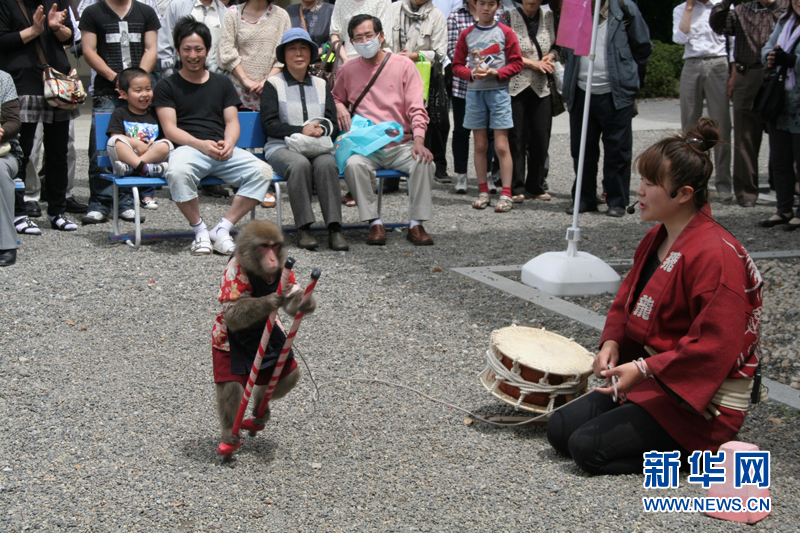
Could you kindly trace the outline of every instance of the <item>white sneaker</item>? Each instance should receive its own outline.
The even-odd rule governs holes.
[[[133,174],[134,170],[131,166],[121,161],[115,161],[113,165],[114,174],[118,176],[129,176]]]
[[[141,208],[153,210],[158,209],[158,205],[154,199],[146,199],[141,202]]]
[[[135,209],[128,209],[119,213],[119,218],[127,222],[135,222]],[[140,214],[140,223],[145,223],[146,217]]]
[[[455,187],[455,192],[458,194],[466,194],[468,190],[467,178],[467,174],[458,174],[457,177]]]
[[[84,225],[91,224],[95,224],[102,223],[107,221],[107,217],[100,212],[94,211],[90,211],[83,215],[80,222]]]

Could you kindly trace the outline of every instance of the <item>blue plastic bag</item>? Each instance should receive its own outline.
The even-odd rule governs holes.
[[[350,156],[355,154],[367,156],[381,149],[392,142],[398,142],[402,140],[404,133],[403,128],[398,122],[383,122],[376,125],[370,120],[356,114],[352,119],[350,131],[338,136],[334,144],[334,154],[340,173],[343,173],[347,162]]]

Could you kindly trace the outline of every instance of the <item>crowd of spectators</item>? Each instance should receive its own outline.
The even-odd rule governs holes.
[[[421,224],[432,217],[431,186],[454,182],[452,193],[468,193],[469,134],[474,136],[479,194],[472,207],[487,208],[502,181],[496,212],[504,212],[527,199],[549,200],[547,178],[554,97],[562,96],[570,115],[571,149],[576,175],[583,115],[589,113],[580,211],[595,211],[605,202],[608,216],[623,217],[630,202],[633,116],[652,46],[647,26],[634,0],[602,0],[593,78],[588,80],[589,59],[556,45],[560,0],[358,0],[279,2],[264,0],[83,0],[75,7],[67,0],[0,0],[0,95],[3,101],[0,174],[0,264],[11,264],[12,234],[41,235],[35,219],[42,216],[39,200],[47,202],[46,220],[54,230],[73,231],[79,228],[66,213],[79,213],[83,224],[102,223],[112,215],[111,185],[100,172],[166,176],[174,199],[198,235],[193,253],[231,253],[235,248],[228,234],[243,209],[258,199],[274,206],[268,187],[273,170],[286,178],[300,246],[311,250],[319,246],[312,232],[311,194],[318,194],[332,249],[349,248],[341,232],[341,204],[358,206],[359,217],[372,225],[367,244],[385,243],[372,184],[376,169],[385,168],[406,172],[410,201],[408,240],[417,246],[434,243]],[[750,110],[767,66],[786,69],[786,112],[765,128],[770,134],[770,182],[778,194],[777,214],[759,224],[791,230],[800,227],[800,218],[793,213],[798,145],[796,71],[799,12],[791,0],[754,0],[734,6],[732,0],[688,0],[673,10],[673,41],[686,47],[681,81],[681,117],[684,131],[697,122],[705,103],[720,127],[723,141],[730,140],[730,100],[733,104],[733,144],[722,142],[715,147],[717,199],[752,208],[758,197],[757,159],[764,125]],[[238,156],[233,148],[239,133],[233,121],[238,110],[259,111],[267,138],[266,163],[253,163],[249,197],[238,188],[231,213],[209,231],[196,210],[199,176]],[[74,120],[80,111],[49,107],[42,89],[42,60],[62,73],[70,70],[67,51],[84,56],[92,69],[92,111],[88,207],[71,195],[75,171]],[[331,139],[348,130],[354,111],[375,123],[393,120],[404,127],[404,138],[370,155],[355,155],[340,169],[331,154],[308,156],[289,149],[282,140],[292,134]],[[197,117],[206,127],[186,123],[178,98],[192,93],[192,82],[220,97],[218,117]],[[119,111],[127,117],[114,122],[115,169],[99,168],[95,143],[95,114]],[[446,156],[451,120],[432,120],[444,100],[445,109],[452,105],[452,174]],[[121,220],[134,221],[133,197],[122,189],[118,209]],[[182,169],[171,160],[200,157],[188,147],[209,160],[203,171]],[[120,86],[120,75],[132,67],[150,75],[150,86],[139,74],[134,88]],[[310,75],[335,57],[340,66],[335,81]],[[125,129],[130,122],[150,125],[148,141],[140,142]],[[601,195],[596,192],[601,140],[605,149]],[[155,210],[154,189],[142,190],[142,207]],[[162,138],[175,150],[145,155]],[[349,193],[340,199],[338,171],[343,170]],[[15,176],[27,184],[24,192],[6,189]],[[398,181],[384,180],[385,193],[399,188]],[[584,96],[591,83],[591,108],[584,110]],[[563,76],[563,87],[554,95],[556,76]],[[197,49],[183,50],[180,35]]]

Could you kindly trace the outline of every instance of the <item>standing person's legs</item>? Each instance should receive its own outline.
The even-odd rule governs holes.
[[[597,177],[600,153],[599,143],[603,125],[589,112],[584,159],[580,205],[581,209],[585,211],[597,211]],[[585,98],[585,92],[577,87],[569,117],[570,123],[570,141],[571,155],[573,159],[573,166],[576,176],[572,188],[571,194],[574,203],[577,179],[580,151],[581,135]],[[573,206],[571,205],[566,211],[571,214]],[[596,100],[594,96],[592,103]]]
[[[45,199],[48,203],[48,217],[62,217],[66,211],[66,194],[68,183],[68,140],[70,119],[43,125],[43,145],[45,152],[45,165],[47,169],[47,184],[44,191]],[[78,227],[70,223],[70,230]],[[56,229],[67,229],[60,227]]]
[[[527,145],[527,177],[525,183],[525,191],[532,196],[537,197],[547,194],[544,188],[545,170],[545,165],[548,155],[552,124],[551,96],[540,98],[534,94],[529,121],[529,139]]]
[[[514,126],[508,133],[508,138],[513,166],[513,173],[511,186],[513,195],[520,195],[525,193],[526,155],[527,148],[529,141],[529,131],[533,125],[528,119],[529,113],[530,95],[534,92],[529,86],[519,94],[512,97],[512,115]]]
[[[447,165],[446,150],[448,137],[449,137],[450,126],[449,122],[442,124],[429,124],[425,138],[425,145],[433,154],[436,174],[435,175],[438,182],[443,183],[448,183],[451,181],[447,173]]]
[[[776,128],[774,124],[770,124],[768,132],[770,165],[773,174],[777,204],[776,209],[776,216],[791,217],[793,210],[795,171],[795,163],[793,134],[787,131]]]
[[[682,130],[685,132],[695,124],[702,115],[705,96],[703,89],[704,83],[703,60],[690,58],[686,60],[682,69],[680,81],[680,96],[681,122]]]
[[[734,143],[733,186],[736,198],[740,205],[750,202],[755,203],[758,197],[758,160],[763,131],[763,123],[756,117],[751,108],[756,95],[761,86],[764,72],[763,68],[751,68],[743,72],[739,72],[735,81],[733,93],[733,127]]]
[[[456,174],[466,174],[468,165],[469,153],[469,146],[470,130],[464,128],[463,124],[466,102],[464,98],[453,97],[452,101],[453,115],[453,134],[451,143],[454,160],[454,170]]]
[[[39,124],[35,123],[22,122],[20,126],[20,131],[18,141],[23,154],[17,176],[27,183],[28,176],[26,170],[28,168],[34,146],[36,131]],[[24,191],[15,191],[15,205],[14,209],[15,215],[15,219],[22,217],[27,217],[27,213],[24,196]]]
[[[603,124],[603,134],[604,160],[603,171],[605,188],[607,195],[607,205],[611,214],[619,214],[619,210],[613,210],[610,208],[623,208],[622,215],[629,202],[632,153],[632,121],[634,110],[633,104],[621,109],[615,109],[612,95],[599,95],[608,101],[602,102],[603,98],[598,98],[599,107],[595,110],[593,105],[593,113],[597,112]],[[601,108],[605,110],[606,116],[601,116]]]
[[[731,168],[731,129],[730,106],[727,96],[728,68],[727,58],[723,57],[706,61],[707,72],[703,89],[705,93],[709,116],[718,121],[721,137],[721,141],[714,148],[715,170],[715,183],[719,200],[728,200],[732,197]]]

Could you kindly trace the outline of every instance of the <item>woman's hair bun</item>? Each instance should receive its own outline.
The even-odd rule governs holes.
[[[693,149],[705,152],[710,151],[714,146],[720,142],[720,133],[717,121],[714,119],[703,117],[684,135],[685,142],[690,145]]]

